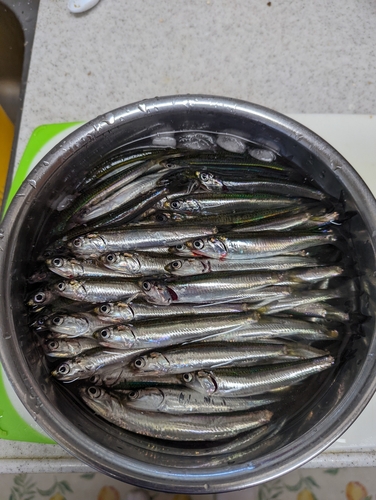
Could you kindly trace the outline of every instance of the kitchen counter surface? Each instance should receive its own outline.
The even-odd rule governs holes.
[[[34,128],[45,123],[73,122],[88,119],[127,103],[158,95],[201,93],[230,96],[258,103],[294,117],[316,130],[314,116],[304,122],[304,114],[364,115],[358,119],[373,122],[376,109],[375,19],[376,5],[372,0],[343,2],[334,0],[329,4],[323,0],[312,2],[198,0],[187,2],[144,0],[138,2],[103,0],[93,9],[83,14],[73,16],[66,8],[66,1],[41,0],[16,157],[17,163]],[[70,456],[59,446],[0,441],[0,472],[86,472],[89,468]],[[357,429],[367,429],[362,438],[351,428],[334,446],[310,462],[306,467],[335,467],[376,465],[376,441],[374,421],[376,404],[374,400],[357,422]],[[347,122],[346,137],[336,144],[335,122],[328,119],[324,136],[355,166],[358,158],[354,145],[375,143],[375,125],[368,129],[369,135],[358,137],[359,142],[350,141],[359,129],[356,118]],[[372,169],[376,168],[376,149],[368,149],[368,168],[361,172],[367,182],[373,180]]]

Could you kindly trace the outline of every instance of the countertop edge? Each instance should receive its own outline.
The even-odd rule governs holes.
[[[8,473],[8,474],[31,473],[82,473],[93,472],[92,468],[76,459],[68,457],[64,458],[60,458],[39,459],[0,459],[0,474]],[[302,466],[307,469],[322,468],[368,467],[376,467],[376,452],[340,452],[336,453],[323,453]]]

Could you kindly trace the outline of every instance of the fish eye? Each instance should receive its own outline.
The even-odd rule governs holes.
[[[63,291],[65,289],[66,285],[66,283],[64,282],[59,282],[57,286],[60,291]]]
[[[97,375],[93,375],[93,376],[89,378],[89,382],[94,384],[98,382],[99,381],[99,377]]]
[[[52,260],[52,264],[56,267],[62,267],[64,262],[62,258],[55,258]]]
[[[192,374],[190,373],[184,373],[182,377],[184,382],[191,382],[193,378]]]
[[[62,363],[64,364],[60,365],[57,371],[59,372],[57,373],[64,375],[69,373],[70,372],[70,368],[68,364],[66,363]]]
[[[111,263],[115,261],[116,259],[116,257],[114,253],[111,253],[107,255],[106,258],[107,262],[110,262]]]
[[[146,291],[150,291],[152,287],[151,283],[148,281],[144,281],[142,284],[143,289]]]
[[[63,317],[59,316],[55,316],[52,320],[53,324],[58,326],[62,324],[64,321]]]
[[[182,266],[182,261],[178,260],[171,262],[171,267],[174,269],[180,269]]]
[[[202,249],[204,247],[204,243],[203,240],[195,240],[193,243],[194,248],[198,249]]]
[[[108,328],[104,328],[106,329],[101,330],[100,334],[103,339],[106,339],[110,337],[110,333],[111,333],[109,329]]]
[[[172,209],[179,209],[181,205],[180,201],[176,200],[175,200],[171,202],[170,205]]]
[[[111,311],[111,309],[110,305],[106,304],[103,304],[100,308],[100,312],[107,314]]]
[[[205,172],[201,172],[200,175],[200,179],[205,182],[209,180],[211,178],[210,174],[209,174]]]
[[[80,247],[82,243],[81,238],[77,238],[73,240],[73,245],[76,247]]]
[[[89,395],[93,397],[94,398],[98,398],[100,396],[101,392],[102,391],[98,388],[93,386],[91,387],[89,387],[88,390]]]
[[[50,340],[48,343],[48,347],[51,349],[57,349],[59,345],[57,341],[55,340]]]
[[[34,297],[34,302],[39,303],[43,303],[46,298],[46,294],[43,292],[38,292]]]
[[[184,246],[183,244],[179,244],[175,246],[175,248],[177,251],[181,251],[184,250]]]
[[[128,395],[129,399],[134,400],[138,399],[139,395],[139,391],[130,391]]]
[[[38,317],[37,324],[40,325],[44,325],[47,319],[47,316],[43,316],[39,318]]]
[[[158,222],[163,222],[167,221],[167,216],[164,214],[158,214],[155,216],[155,220]]]
[[[140,357],[138,358],[134,361],[134,366],[137,368],[143,368],[146,364],[145,360],[143,359],[145,358]]]

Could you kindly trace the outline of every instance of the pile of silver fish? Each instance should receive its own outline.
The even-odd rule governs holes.
[[[291,415],[279,410],[298,392],[302,399],[307,386],[312,392],[312,380],[322,381],[334,371],[343,338],[350,326],[350,314],[356,310],[356,296],[348,266],[349,242],[341,235],[347,218],[342,206],[308,180],[301,170],[268,151],[255,148],[237,153],[217,147],[214,151],[199,151],[182,141],[179,147],[141,149],[120,153],[98,164],[81,182],[75,193],[56,207],[54,223],[42,260],[29,278],[30,327],[37,335],[51,374],[82,400],[96,415],[128,431],[153,438],[198,444],[193,448],[176,450],[188,456],[247,454],[278,432]]]

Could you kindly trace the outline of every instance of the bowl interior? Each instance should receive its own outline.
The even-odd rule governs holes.
[[[2,272],[7,278],[2,285],[2,324],[5,368],[19,395],[31,413],[50,435],[71,452],[94,467],[126,481],[156,489],[202,493],[228,490],[251,485],[276,476],[308,460],[336,439],[360,412],[373,393],[376,384],[372,381],[375,346],[375,294],[374,199],[344,159],[333,149],[308,130],[286,118],[262,108],[232,100],[181,98],[175,100],[161,99],[122,108],[90,122],[70,136],[47,155],[35,172],[27,180],[10,208],[5,221],[6,245],[2,255]],[[37,258],[43,250],[54,222],[56,203],[72,192],[78,183],[92,167],[117,150],[149,145],[153,137],[173,134],[177,137],[188,131],[209,132],[213,134],[232,134],[260,147],[270,149],[304,170],[307,176],[330,195],[344,203],[347,211],[356,213],[348,223],[350,234],[346,236],[355,266],[353,272],[357,286],[361,289],[359,311],[368,318],[360,324],[355,320],[342,344],[341,361],[334,369],[311,378],[302,397],[298,388],[282,405],[281,413],[288,405],[291,417],[284,427],[245,460],[234,458],[228,462],[215,465],[216,456],[209,456],[207,466],[195,467],[194,461],[159,448],[153,440],[134,435],[113,426],[94,414],[60,384],[51,377],[42,351],[29,329],[29,312],[24,302],[28,290],[26,279],[38,266]]]

